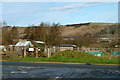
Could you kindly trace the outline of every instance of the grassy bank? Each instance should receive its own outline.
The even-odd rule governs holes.
[[[82,63],[97,64],[119,64],[118,57],[111,56],[113,57],[109,56],[111,57],[108,57],[104,56],[106,57],[100,57],[94,56],[90,54],[78,52],[72,51],[63,51],[65,52],[60,52],[56,54],[54,54],[51,58],[47,58],[41,57],[40,58],[28,57],[16,59],[2,59],[4,60],[11,61],[15,61],[30,62],[56,62],[71,63]]]

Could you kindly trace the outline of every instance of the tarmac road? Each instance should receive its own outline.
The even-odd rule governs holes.
[[[120,71],[118,69],[119,66],[115,65],[98,65],[82,64],[63,64],[47,63],[40,63],[24,62],[13,62],[3,61],[2,64],[2,77],[5,78],[50,78],[54,79],[61,78],[120,78],[119,75],[120,77]]]

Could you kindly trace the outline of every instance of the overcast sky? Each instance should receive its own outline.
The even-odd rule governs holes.
[[[116,2],[82,2],[3,2],[2,5],[2,20],[6,21],[8,25],[25,26],[29,26],[27,25],[33,24],[37,25],[41,23],[41,22],[56,23],[60,23],[61,25],[72,24],[78,23],[95,22],[113,23],[119,22],[118,21],[118,3]]]

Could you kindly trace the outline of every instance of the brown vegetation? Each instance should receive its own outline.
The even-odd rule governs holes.
[[[7,45],[14,44],[20,39],[27,39],[33,41],[31,40],[36,40],[40,41],[39,40],[44,42],[49,45],[58,45],[62,43],[63,44],[75,44],[79,46],[89,46],[91,44],[95,44],[96,42],[97,37],[99,37],[101,35],[106,35],[108,33],[114,35],[118,34],[116,28],[117,30],[117,24],[115,23],[92,23],[86,24],[82,25],[84,24],[78,25],[79,24],[72,25],[68,25],[70,26],[66,25],[60,26],[59,24],[55,24],[53,23],[52,25],[44,23],[43,21],[40,25],[36,26],[30,25],[32,26],[26,27],[18,27],[14,26],[12,27],[8,26],[4,26],[2,29],[2,41],[3,45]],[[65,37],[67,37],[65,41],[63,38]],[[109,32],[108,30],[109,28]],[[71,40],[70,38],[71,36]]]

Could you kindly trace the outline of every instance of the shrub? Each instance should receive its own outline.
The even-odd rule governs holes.
[[[79,52],[68,50],[65,51],[61,51],[53,55],[52,58],[55,58],[64,56],[74,58],[88,58],[89,57],[90,58],[97,57],[95,56],[94,55],[83,52]]]

